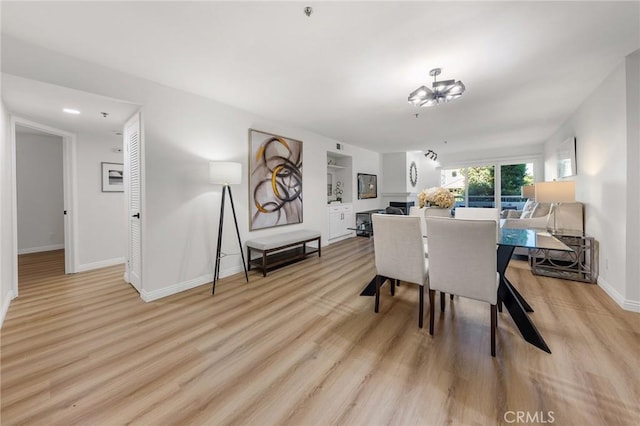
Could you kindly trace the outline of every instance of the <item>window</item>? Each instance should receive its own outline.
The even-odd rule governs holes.
[[[533,174],[533,163],[522,163],[520,164],[500,165],[501,175],[501,190],[500,194],[501,198],[501,207],[503,210],[508,209],[521,210],[527,200],[521,197],[521,187],[525,185],[530,185],[534,183]]]
[[[480,207],[487,208],[496,207],[495,196],[495,166],[484,166],[480,167],[471,167],[466,169],[468,185],[468,196],[466,206],[469,207]]]
[[[441,186],[447,189],[454,194],[455,200],[455,206],[464,206],[464,197],[466,185],[466,180],[464,174],[460,171],[464,169],[443,169],[441,172]]]
[[[441,185],[454,193],[456,200],[456,206],[485,208],[494,207],[501,209],[521,209],[526,200],[521,197],[521,186],[534,183],[533,171],[534,167],[533,161],[526,163],[477,166],[459,168],[441,169]]]

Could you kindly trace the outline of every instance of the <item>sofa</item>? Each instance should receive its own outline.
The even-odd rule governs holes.
[[[554,209],[555,211],[555,228],[559,230],[577,230],[584,233],[584,205],[579,202],[557,204],[553,206],[547,203],[537,203],[528,201],[522,211],[512,210],[507,210],[502,212],[501,226],[505,228],[524,228],[545,229],[552,230],[554,227]],[[528,255],[528,250],[524,248],[516,248],[513,254],[520,255]]]

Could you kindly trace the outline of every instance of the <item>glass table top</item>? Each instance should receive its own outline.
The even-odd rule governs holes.
[[[503,245],[529,248],[534,249],[546,249],[572,252],[572,249],[549,233],[548,231],[537,229],[502,228],[501,227],[498,244]]]

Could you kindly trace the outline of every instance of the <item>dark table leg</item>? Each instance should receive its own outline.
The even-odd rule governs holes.
[[[514,246],[505,246],[499,245],[497,254],[498,270],[500,274],[502,280],[506,282],[509,287],[512,291],[514,295],[527,312],[535,312],[525,299],[510,282],[506,277],[506,270],[510,261],[512,255],[515,248]]]
[[[535,346],[551,354],[551,352],[546,343],[529,317],[526,311],[533,312],[533,311],[524,298],[516,290],[506,277],[505,273],[515,247],[511,246],[499,245],[497,255],[498,271],[501,277],[498,292],[499,299],[503,302],[512,318],[525,340]]]
[[[377,275],[373,277],[373,278],[365,288],[361,291],[360,296],[374,296],[376,292],[376,280],[378,276]],[[381,277],[382,281],[381,282],[381,286],[389,279],[385,277]]]

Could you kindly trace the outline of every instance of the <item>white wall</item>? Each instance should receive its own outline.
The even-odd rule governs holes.
[[[628,120],[629,107],[638,111],[638,101],[635,95],[635,105],[627,106],[628,96],[627,81],[640,78],[636,64],[635,75],[627,75],[625,63],[621,63],[585,101],[573,115],[545,144],[545,181],[555,179],[557,173],[555,152],[558,145],[567,138],[575,135],[577,142],[576,155],[577,159],[576,200],[585,203],[585,232],[597,240],[599,247],[599,284],[623,307],[640,306],[635,290],[638,285],[638,275],[628,275],[629,270],[637,267],[638,257],[631,257],[633,252],[638,253],[637,242],[628,243],[628,231],[638,232],[638,210],[629,210],[629,201],[637,204],[637,195],[632,188],[637,188],[638,155],[629,156],[629,146],[637,153],[637,131],[634,142],[628,138],[628,125],[638,126],[638,117]],[[631,174],[636,179],[628,181],[628,167],[637,170]],[[628,269],[628,264],[636,264]]]
[[[353,198],[354,212],[365,211],[379,208],[383,206],[382,202],[381,189],[380,185],[382,172],[381,163],[382,162],[380,154],[375,152],[356,147],[346,146],[346,149],[352,154],[352,167],[353,173],[351,187],[355,189],[353,192]],[[357,173],[374,174],[378,176],[378,198],[357,200]]]
[[[146,224],[145,242],[147,249],[143,266],[144,288],[150,299],[161,294],[168,288],[178,289],[208,281],[212,271],[216,242],[220,194],[220,187],[207,184],[207,164],[209,160],[226,160],[242,162],[244,171],[243,184],[232,187],[242,240],[303,228],[318,230],[324,235],[323,245],[328,234],[328,221],[326,209],[326,156],[337,141],[307,131],[253,115],[201,97],[162,87],[153,87],[143,109],[143,118],[146,134]],[[286,136],[303,141],[303,180],[304,224],[248,232],[248,128]],[[354,173],[364,169],[377,173],[378,155],[346,144],[341,154],[352,156]],[[229,215],[223,235],[223,252],[238,253],[239,247]],[[222,259],[221,276],[242,271],[239,256],[228,256]],[[367,209],[367,202],[355,200],[354,211]]]
[[[417,205],[417,194],[424,189],[440,185],[440,173],[437,167],[438,163],[428,159],[420,152],[402,152],[400,153],[387,153],[382,155],[382,167],[383,171],[382,180],[383,194],[382,207],[387,206],[393,201],[403,202],[412,201]],[[411,185],[409,174],[410,164],[415,161],[417,168],[417,182],[415,188]]]
[[[407,182],[406,173],[408,169],[406,164],[407,160],[407,153],[403,152],[399,152],[397,153],[386,153],[382,155],[383,170],[382,171],[382,192],[384,195],[397,194],[403,194],[407,192]]]
[[[0,328],[1,328],[11,300],[14,297],[12,285],[13,281],[13,260],[12,249],[13,245],[12,218],[11,211],[13,203],[11,193],[12,156],[10,148],[11,144],[9,136],[9,120],[4,104],[0,99]],[[2,93],[2,83],[0,78],[0,93]],[[0,70],[2,63],[2,57],[0,54]],[[0,19],[1,17],[1,8],[0,6]]]
[[[417,193],[426,188],[440,186],[441,182],[440,174],[440,170],[438,169],[439,163],[425,157],[423,153],[419,152],[415,152],[407,154],[407,159],[409,166],[412,160],[416,162],[418,173],[417,183],[415,187],[410,187],[410,181],[408,181],[408,188],[413,192]],[[408,176],[408,170],[407,173],[407,180]]]
[[[18,132],[16,136],[16,166],[18,245],[18,254],[37,252],[64,248],[64,219],[63,212],[64,208],[63,173],[63,141],[60,136],[50,135],[40,135]]]
[[[328,220],[326,212],[326,154],[339,142],[291,125],[274,121],[192,94],[176,90],[8,38],[3,36],[5,72],[20,76],[128,101],[143,105],[142,115],[145,137],[145,185],[141,215],[143,234],[142,278],[143,282],[142,297],[149,300],[211,281],[215,252],[221,187],[208,185],[208,160],[225,160],[241,162],[244,168],[243,183],[232,187],[242,240],[260,236],[303,228],[315,229],[328,236]],[[282,135],[303,141],[304,224],[248,232],[248,128]],[[377,153],[352,147],[347,143],[341,153],[353,156],[354,182],[357,171],[380,174],[380,159]],[[239,252],[233,226],[227,214],[223,238],[223,252],[231,254]],[[221,276],[242,270],[240,256],[231,255],[222,259]],[[379,199],[354,201],[354,211],[377,207]]]
[[[534,173],[534,177],[535,181],[544,181],[545,167],[544,162],[545,143],[540,144],[522,145],[515,145],[506,149],[505,148],[480,151],[472,151],[458,152],[454,154],[450,153],[445,153],[438,158],[443,168],[451,168],[500,164],[515,164],[533,161]]]
[[[9,306],[10,301],[14,297],[12,284],[14,271],[14,265],[12,253],[13,239],[13,235],[12,228],[13,224],[12,215],[12,188],[11,184],[12,178],[11,174],[13,169],[12,164],[11,145],[9,135],[9,122],[4,104],[0,101],[0,310],[0,326],[1,326]]]
[[[81,133],[77,135],[76,149],[78,182],[77,189],[78,210],[77,214],[78,228],[78,245],[79,271],[87,270],[124,262],[127,252],[127,227],[124,192],[101,192],[101,162],[123,163],[123,152],[114,152],[118,148],[122,149],[122,136],[97,135]]]
[[[444,153],[438,156],[438,160],[444,167],[456,167],[459,165],[467,165],[471,164],[478,165],[509,162],[512,160],[520,160],[524,158],[530,158],[541,157],[545,151],[544,142],[538,144],[522,145],[515,145],[508,148],[492,149],[473,151],[466,151],[451,153]]]
[[[625,302],[628,309],[640,312],[640,262],[636,261],[640,258],[640,184],[640,126],[640,50],[637,50],[626,58],[627,132],[627,189],[626,193],[627,205],[627,242],[626,247],[627,253],[626,272],[627,280]]]
[[[0,99],[0,328],[1,328],[11,300],[14,297],[12,289],[13,275],[13,259],[12,252],[13,240],[11,210],[12,203],[11,196],[11,174],[13,169],[10,149],[9,128],[9,119],[3,102]],[[2,93],[2,84],[0,78],[0,93]],[[0,70],[2,63],[2,57],[0,54]],[[1,17],[1,8],[0,6],[0,19]]]

